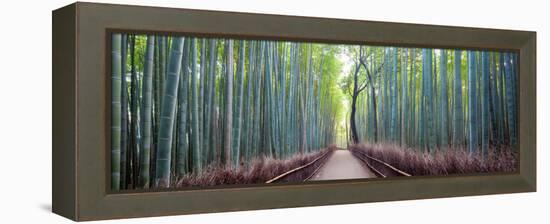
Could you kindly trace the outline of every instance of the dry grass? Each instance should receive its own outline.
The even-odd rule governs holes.
[[[253,159],[249,166],[247,167],[242,166],[237,169],[233,169],[218,165],[211,165],[202,172],[198,174],[189,174],[180,178],[175,184],[175,188],[190,187],[203,187],[224,185],[247,184],[256,184],[263,183],[285,172],[309,163],[331,148],[311,153],[299,153],[287,159],[275,159],[271,157],[261,157]],[[299,174],[294,175],[277,182],[289,182],[300,181],[311,174],[315,169],[306,169],[300,170]]]
[[[511,148],[503,148],[499,151],[492,149],[489,150],[489,156],[483,160],[480,154],[469,155],[466,149],[462,148],[451,148],[438,151],[432,154],[422,152],[409,148],[403,148],[396,145],[386,144],[375,144],[377,145],[366,144],[356,145],[350,146],[350,150],[361,150],[371,156],[379,159],[397,168],[414,176],[421,175],[438,175],[461,174],[487,173],[500,172],[512,172],[516,171],[518,163],[518,154],[513,152]]]

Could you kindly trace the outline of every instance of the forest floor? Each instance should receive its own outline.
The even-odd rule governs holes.
[[[276,181],[278,183],[300,182],[306,180],[316,181],[321,180],[331,180],[377,178],[376,172],[364,164],[360,155],[365,154],[378,159],[411,176],[462,174],[497,172],[514,172],[517,168],[518,155],[509,148],[491,149],[486,159],[477,154],[471,155],[463,148],[440,150],[433,154],[422,152],[409,148],[402,148],[396,145],[386,144],[360,144],[352,145],[347,149],[338,149],[335,145],[319,151],[308,153],[300,153],[284,159],[277,159],[269,157],[260,157],[253,159],[249,166],[236,169],[224,166],[210,166],[198,174],[190,174],[182,177],[176,182],[174,187],[188,187],[197,186],[201,187],[240,184],[262,184],[290,171],[291,173]],[[294,172],[296,168],[300,169]],[[380,172],[382,171],[375,167]]]
[[[315,174],[311,180],[329,180],[348,179],[371,178],[377,177],[374,172],[362,165],[362,163],[348,150],[335,150],[331,156],[321,169]]]

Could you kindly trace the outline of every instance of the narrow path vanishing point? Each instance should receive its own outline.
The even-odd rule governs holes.
[[[348,179],[369,178],[373,178],[377,177],[373,171],[369,169],[361,163],[358,159],[353,156],[349,150],[335,150],[329,159],[324,165],[310,180],[325,180]]]

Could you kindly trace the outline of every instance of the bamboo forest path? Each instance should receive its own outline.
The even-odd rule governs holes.
[[[334,152],[328,160],[323,166],[310,180],[327,180],[348,179],[371,178],[377,177],[377,175],[371,170],[365,167],[360,160],[353,156],[349,150],[341,150],[335,150]]]

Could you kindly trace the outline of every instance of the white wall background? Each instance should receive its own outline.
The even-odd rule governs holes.
[[[538,193],[533,193],[439,199],[285,209],[135,219],[111,221],[102,221],[101,223],[276,223],[374,223],[378,222],[401,223],[461,223],[539,223],[548,222],[549,177],[548,173],[550,162],[548,150],[550,138],[546,135],[550,130],[550,124],[547,116],[550,112],[548,97],[550,97],[548,69],[547,64],[550,60],[548,13],[549,8],[543,1],[527,0],[502,0],[493,2],[477,0],[434,1],[380,0],[375,1],[359,0],[310,1],[302,0],[197,0],[177,1],[113,0],[107,2],[129,4],[279,14],[432,24],[527,30],[538,31],[538,88]],[[51,10],[73,3],[68,0],[20,1],[2,1],[0,8],[0,97],[0,223],[68,223],[68,220],[51,213],[51,18]]]

